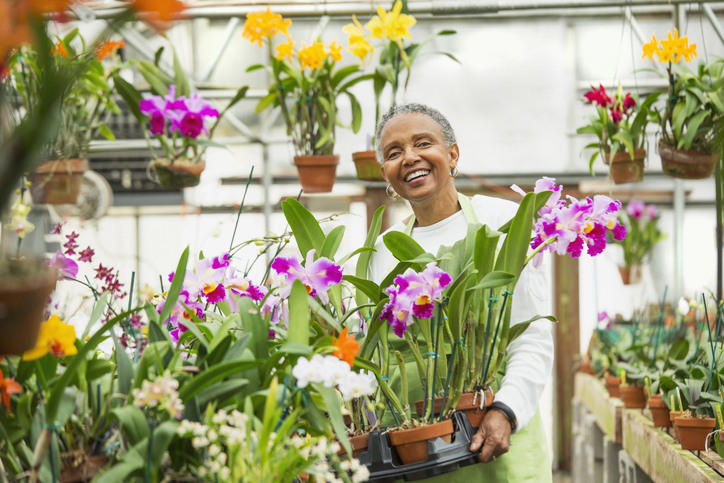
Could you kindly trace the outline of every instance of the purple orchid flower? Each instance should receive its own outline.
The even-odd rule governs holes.
[[[332,285],[336,285],[341,282],[343,274],[343,269],[332,261],[325,257],[321,257],[315,261],[314,256],[316,251],[313,249],[307,253],[305,267],[302,266],[296,257],[276,257],[271,266],[279,275],[285,275],[287,287],[280,293],[282,298],[287,298],[291,290],[292,283],[296,280],[300,280],[305,286],[309,295],[313,297],[317,296],[326,305],[329,301],[327,292]]]
[[[200,295],[209,303],[217,303],[225,300],[227,296],[226,289],[222,282],[225,275],[225,269],[222,265],[218,268],[214,268],[214,265],[219,265],[219,257],[215,258],[206,258],[198,261],[195,268],[195,273],[191,271],[187,271],[184,283],[184,288],[188,291],[190,298],[195,299]]]
[[[546,203],[537,213],[542,216],[549,213],[554,209],[565,203],[560,200],[562,193],[562,186],[556,186],[554,178],[544,177],[536,181],[533,192],[537,194],[544,191],[551,191],[553,192]],[[527,194],[519,186],[514,184],[510,188],[523,196]]]
[[[204,126],[204,118],[209,117],[218,118],[220,114],[212,105],[210,101],[204,99],[197,93],[193,93],[190,98],[180,98],[176,110],[169,116],[171,120],[171,131],[179,130],[183,136],[195,139],[203,132],[208,136],[210,131]]]
[[[182,291],[176,303],[171,311],[168,321],[175,328],[168,332],[176,345],[181,335],[188,330],[186,325],[184,325],[184,321],[193,321],[192,313],[198,318],[202,318],[204,314],[204,305],[196,300],[196,298],[191,298],[187,291]],[[157,307],[157,312],[160,314],[167,300],[162,300]]]
[[[626,207],[626,211],[629,216],[636,220],[640,220],[644,212],[645,207],[645,203],[641,200],[631,200]]]
[[[289,314],[288,306],[282,297],[272,294],[268,294],[261,308],[260,313],[262,317],[270,316],[270,322],[275,325],[278,325],[281,321],[285,327],[288,326]]]
[[[434,304],[433,302],[442,300],[442,294],[443,290],[452,280],[449,274],[438,267],[436,262],[430,262],[422,272],[417,273],[412,270],[408,270],[404,275],[398,275],[394,281],[399,287],[399,293],[404,294],[405,297],[413,300],[413,313],[418,318],[429,318],[433,315]]]
[[[656,219],[657,215],[657,209],[656,205],[652,204],[646,206],[645,211],[649,218],[649,220],[653,220]]]
[[[399,287],[393,285],[385,290],[390,296],[389,302],[384,307],[379,319],[386,321],[391,325],[394,332],[398,337],[403,337],[405,330],[414,323],[413,312],[413,300],[407,297],[404,293],[400,293]]]
[[[238,313],[239,309],[237,300],[232,294],[242,297],[248,297],[255,301],[261,301],[267,293],[266,287],[253,285],[245,276],[237,276],[236,271],[234,267],[229,266],[224,284],[228,293],[226,301],[228,303],[232,313]]]
[[[169,93],[164,97],[153,95],[141,100],[139,104],[139,109],[142,114],[151,116],[150,121],[151,129],[148,131],[152,134],[164,134],[167,119],[170,113],[175,109],[185,108],[182,99],[176,99],[176,86],[172,84],[169,88]]]
[[[59,251],[46,263],[50,266],[54,267],[58,272],[59,276],[67,278],[76,278],[78,271],[78,264],[70,258],[65,256],[62,252]]]

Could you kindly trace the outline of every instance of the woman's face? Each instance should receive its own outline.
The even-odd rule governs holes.
[[[411,113],[396,116],[388,122],[382,131],[380,137],[383,160],[382,171],[386,180],[401,197],[412,202],[430,199],[454,187],[450,173],[451,168],[457,164],[459,156],[457,144],[446,147],[442,128],[431,118],[425,114]]]

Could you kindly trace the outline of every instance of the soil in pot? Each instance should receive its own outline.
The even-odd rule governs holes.
[[[19,355],[35,346],[37,339],[40,325],[44,318],[44,311],[47,298],[55,288],[57,276],[54,269],[50,268],[44,260],[26,260],[6,260],[0,267],[0,334],[13,334],[13,337],[0,337],[0,355],[14,354]]]
[[[646,155],[646,149],[634,150],[634,159],[632,160],[630,155],[627,151],[619,152],[610,160],[610,174],[615,184],[622,184],[635,182],[639,182],[643,180],[644,162]],[[605,157],[609,160],[610,154],[606,153]]]
[[[605,384],[608,391],[610,397],[620,397],[620,393],[619,388],[621,382],[620,377],[612,376],[606,376],[605,380]]]
[[[641,281],[641,265],[634,265],[629,267],[618,267],[624,285],[636,284]]]
[[[52,160],[39,163],[28,176],[31,186],[30,191],[33,202],[37,204],[73,204],[77,202],[83,180],[83,173],[88,170],[88,159],[70,159],[68,160]]]
[[[486,409],[481,409],[481,399],[479,391],[478,393],[463,393],[455,408],[457,411],[461,411],[467,416],[470,423],[474,428],[478,428],[486,412]],[[435,398],[434,403],[434,415],[438,417],[442,409],[443,398]],[[422,417],[424,412],[424,401],[415,401],[415,408],[418,416]],[[490,390],[486,390],[486,400],[484,406],[485,408],[494,402],[494,395]]]
[[[301,184],[305,193],[318,193],[331,192],[336,179],[336,170],[339,163],[339,155],[304,155],[304,156],[294,156],[294,163],[297,167]]]
[[[361,435],[357,436],[350,437],[349,439],[353,452],[352,456],[356,459],[360,453],[366,452],[368,447],[370,434],[366,433]],[[343,447],[336,453],[341,456],[345,453],[345,449]]]
[[[179,189],[197,186],[200,182],[201,173],[205,170],[205,161],[203,160],[193,163],[185,159],[177,160],[171,165],[166,159],[160,158],[153,161],[151,166],[158,178],[158,183],[163,187],[169,189]]]
[[[366,181],[384,181],[384,177],[382,175],[381,166],[377,160],[376,155],[376,151],[372,150],[366,151],[356,152],[352,154],[353,163],[355,163],[358,179]]]
[[[655,427],[672,427],[672,422],[669,415],[670,411],[663,400],[662,396],[658,394],[654,394],[648,401],[648,406],[650,409],[653,421]]]
[[[65,453],[60,455],[63,466],[59,478],[59,483],[79,483],[91,481],[103,468],[109,462],[109,458],[103,455],[95,456],[89,456],[84,453],[77,454],[75,453]]]
[[[450,443],[454,430],[452,420],[447,420],[418,428],[389,432],[390,442],[396,450],[399,457],[403,464],[411,464],[426,461],[428,457],[428,440],[432,440],[439,437],[444,441]]]
[[[714,171],[718,157],[718,153],[678,150],[659,141],[659,152],[661,159],[663,172],[671,177],[683,179],[705,179],[711,177]]]
[[[675,422],[677,430],[677,438],[683,449],[692,450],[698,450],[702,451],[706,449],[706,440],[708,436],[715,428],[715,418],[696,418],[676,417]]]
[[[676,418],[680,417],[681,413],[681,411],[670,411],[669,415],[670,421],[674,429],[675,437],[678,443],[678,441],[680,441],[678,429],[675,423]]]
[[[620,396],[624,403],[626,409],[642,409],[646,407],[646,400],[643,388],[632,385],[628,385],[619,387]]]

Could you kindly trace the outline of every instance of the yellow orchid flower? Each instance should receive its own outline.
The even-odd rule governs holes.
[[[377,10],[378,15],[372,18],[364,27],[370,31],[370,38],[387,38],[393,41],[400,41],[403,37],[412,39],[409,29],[416,24],[416,19],[409,15],[401,13],[402,5],[401,1],[397,0],[391,11],[387,12],[379,5]]]
[[[263,38],[271,38],[280,33],[288,34],[288,29],[292,22],[290,19],[285,19],[279,14],[271,12],[269,6],[265,12],[251,12],[247,14],[247,18],[243,28],[242,37],[248,40],[252,43],[256,43],[261,47]]]
[[[23,360],[34,360],[42,357],[49,353],[55,357],[61,358],[78,353],[75,345],[76,335],[74,327],[61,321],[58,315],[54,314],[46,321],[41,324],[37,343],[35,347],[25,352],[22,357]]]
[[[333,41],[329,46],[329,56],[335,61],[340,61],[342,60],[342,56],[340,52],[342,48],[342,46],[338,44],[337,45],[337,41]]]
[[[362,38],[362,39],[355,43],[351,43],[347,50],[360,59],[363,65],[368,54],[374,53],[374,48],[366,39]]]
[[[348,35],[348,44],[354,44],[361,41],[365,41],[364,36],[364,32],[363,28],[357,19],[355,15],[353,15],[353,23],[347,25],[343,27],[342,31]]]
[[[276,55],[277,60],[286,60],[290,61],[293,56],[294,43],[291,39],[291,37],[287,36],[287,42],[279,45],[276,47],[277,51],[277,57]]]
[[[692,61],[692,57],[698,57],[697,55],[696,48],[696,44],[690,44],[692,45],[686,47],[682,50],[681,54],[687,62],[691,62]]]
[[[10,207],[11,222],[5,226],[6,229],[11,230],[15,230],[18,237],[22,239],[28,233],[34,231],[35,225],[27,220],[27,215],[31,212],[31,207],[22,203],[22,198],[18,198],[14,204]]]
[[[647,56],[653,63],[653,55],[655,54],[659,55],[660,50],[658,46],[658,41],[653,34],[651,40],[649,43],[643,45],[643,54],[642,59],[645,59]]]
[[[303,71],[307,66],[312,70],[322,67],[322,64],[327,57],[327,53],[324,48],[324,44],[320,42],[316,42],[311,45],[308,48],[305,43],[302,43],[303,48],[298,51],[298,55],[301,65]]]

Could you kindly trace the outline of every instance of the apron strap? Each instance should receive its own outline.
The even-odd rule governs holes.
[[[462,209],[464,215],[468,224],[475,223],[479,223],[478,219],[476,215],[470,199],[466,196],[458,192],[458,201]],[[402,233],[411,236],[414,225],[416,221],[415,215],[413,214]]]

